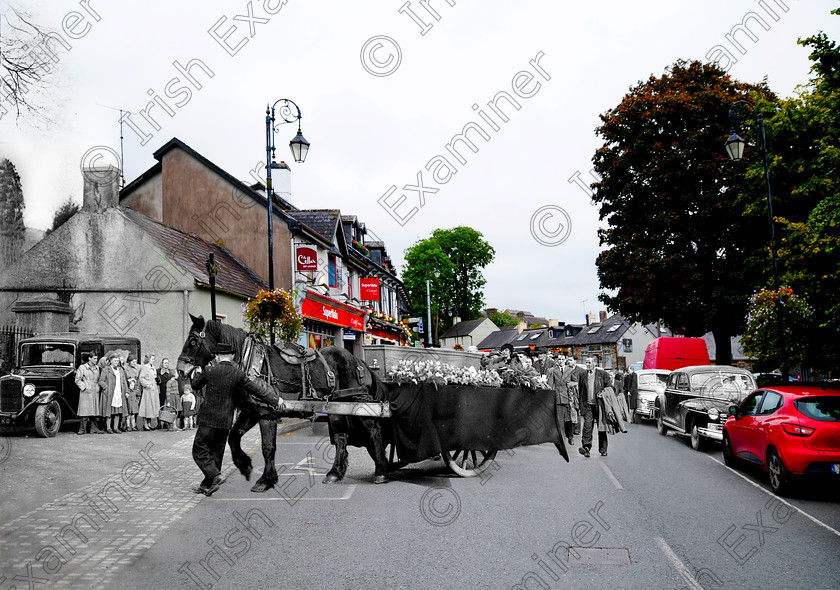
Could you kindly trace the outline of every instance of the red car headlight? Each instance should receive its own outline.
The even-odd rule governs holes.
[[[785,432],[793,436],[803,437],[807,437],[812,435],[816,430],[813,428],[792,423],[782,423],[782,427]]]

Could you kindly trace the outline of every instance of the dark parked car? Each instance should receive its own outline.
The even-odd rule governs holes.
[[[11,374],[0,377],[0,426],[26,426],[33,425],[40,436],[47,437],[55,436],[64,420],[77,418],[79,390],[75,382],[75,370],[83,362],[82,356],[94,351],[101,358],[111,351],[117,351],[124,357],[130,353],[138,359],[140,354],[140,342],[137,338],[68,333],[62,334],[41,335],[24,339],[19,343],[18,366]]]
[[[723,438],[723,425],[728,415],[729,405],[740,404],[748,394],[756,388],[755,380],[752,373],[744,369],[727,366],[704,365],[679,368],[670,374],[664,391],[657,401],[657,424],[659,433],[665,435],[670,429],[681,435],[690,436],[692,449],[700,450],[707,440],[721,442]]]
[[[789,386],[766,387],[753,393],[738,406],[730,406],[731,417],[724,424],[723,453],[726,464],[731,467],[742,461],[756,465],[768,472],[770,484],[774,492],[783,495],[795,478],[802,476],[822,476],[840,482],[840,391],[821,387],[794,385]]]

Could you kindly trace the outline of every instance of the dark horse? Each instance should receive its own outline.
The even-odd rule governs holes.
[[[260,425],[262,451],[265,463],[264,472],[252,488],[253,492],[263,492],[273,487],[278,480],[274,462],[276,447],[277,420],[286,415],[301,415],[296,412],[278,411],[256,403],[246,395],[235,395],[235,403],[240,412],[232,427],[228,441],[234,463],[249,482],[253,466],[250,458],[241,448],[241,439],[256,423]],[[366,447],[375,464],[374,484],[388,482],[388,470],[380,420],[366,417],[329,415],[331,440],[336,447],[335,461],[322,483],[335,483],[345,476],[348,461],[347,445]],[[235,363],[241,363],[244,344],[248,335],[245,331],[214,320],[205,322],[204,318],[191,316],[192,326],[178,360],[177,370],[188,376],[196,366],[204,367],[212,358],[216,344],[222,342],[231,344],[236,348]],[[319,350],[335,377],[335,390],[360,388],[366,389],[352,396],[341,397],[342,401],[382,401],[385,392],[378,379],[365,364],[343,348],[332,346]],[[274,347],[265,345],[266,352],[273,376],[274,388],[284,400],[299,400],[302,394],[301,365],[288,364]],[[309,370],[312,387],[318,391],[330,390],[325,369],[321,363],[314,362]]]

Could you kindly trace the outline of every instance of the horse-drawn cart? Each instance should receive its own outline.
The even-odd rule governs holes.
[[[367,402],[291,400],[284,403],[289,410],[349,416],[390,419],[382,434],[390,446],[389,461],[391,470],[413,463],[440,456],[452,472],[463,477],[477,476],[490,466],[498,451],[548,442],[556,443],[562,456],[568,460],[563,439],[556,424],[553,391],[548,390],[444,384],[431,382],[399,383],[385,381],[386,392],[382,402]]]
[[[548,390],[470,385],[441,384],[438,380],[407,379],[387,381],[388,357],[396,353],[414,358],[442,356],[443,352],[390,347],[380,363],[370,359],[370,367],[341,347],[328,347],[317,352],[294,344],[268,346],[257,336],[216,321],[191,316],[192,325],[178,360],[178,375],[192,375],[195,369],[209,364],[219,343],[230,344],[236,352],[233,359],[247,375],[265,382],[262,399],[235,395],[239,412],[228,437],[232,459],[245,478],[251,478],[252,461],[241,447],[242,435],[259,423],[265,469],[251,490],[264,493],[279,481],[274,463],[277,421],[284,416],[317,413],[329,414],[331,440],[336,447],[335,461],[323,483],[339,482],[347,473],[347,446],[366,447],[375,463],[374,483],[388,482],[388,471],[440,455],[454,473],[466,477],[478,475],[490,466],[498,451],[547,442],[555,443],[561,455],[568,460],[563,438],[555,421],[554,393]],[[456,353],[465,362],[478,362],[470,353]]]

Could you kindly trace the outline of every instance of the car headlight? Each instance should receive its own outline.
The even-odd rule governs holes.
[[[23,391],[23,395],[26,397],[30,397],[34,396],[36,392],[34,384],[29,383],[24,386]]]
[[[719,420],[718,419],[720,415],[720,411],[716,408],[710,408],[708,412],[709,418],[713,421]]]

